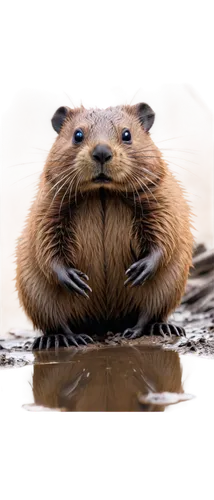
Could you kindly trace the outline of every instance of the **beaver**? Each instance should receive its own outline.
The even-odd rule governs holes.
[[[146,333],[185,335],[184,329],[166,322],[169,316],[180,302],[183,294],[192,260],[193,237],[191,231],[191,212],[182,188],[169,169],[160,152],[152,140],[149,131],[154,121],[155,113],[147,103],[134,104],[98,109],[60,107],[52,117],[52,126],[58,135],[49,153],[39,181],[38,189],[16,250],[17,262],[16,285],[20,302],[34,327],[43,334],[35,339],[33,349],[44,349],[84,345],[106,336],[109,331],[127,338],[136,338]]]

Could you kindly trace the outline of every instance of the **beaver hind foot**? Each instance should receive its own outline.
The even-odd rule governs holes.
[[[160,335],[164,337],[166,335],[170,337],[173,335],[175,335],[179,337],[182,336],[186,336],[185,328],[168,323],[164,322],[158,323],[159,322],[149,325],[149,335]]]
[[[94,343],[93,339],[89,335],[85,334],[71,334],[67,335],[61,334],[53,334],[51,335],[43,335],[35,339],[32,346],[33,351],[37,350],[41,351],[42,350],[57,350],[60,348],[75,346],[76,347],[85,346],[89,343]]]
[[[145,328],[143,328],[137,325],[135,327],[126,329],[123,333],[121,338],[130,339],[134,339],[139,338],[144,335],[159,335],[165,337],[166,335],[170,337],[173,335],[175,335],[179,337],[182,336],[186,336],[185,329],[182,327],[177,326],[170,323],[164,323],[166,322],[159,323],[155,322],[157,323],[150,324]]]

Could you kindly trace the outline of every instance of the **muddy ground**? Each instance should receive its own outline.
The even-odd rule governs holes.
[[[131,341],[120,341],[111,339],[107,339],[105,343],[97,345],[96,347],[106,345],[140,345],[158,345],[165,349],[173,350],[181,354],[192,353],[202,356],[207,356],[214,359],[214,326],[209,326],[203,332],[200,328],[196,328],[187,334],[186,338],[183,337],[179,338],[173,336],[172,338],[164,338],[155,336],[151,337],[146,336],[140,339]],[[27,339],[25,338],[13,338],[15,339],[0,340],[0,367],[21,367],[33,363],[34,359],[33,353],[31,352],[32,338]]]
[[[214,358],[214,250],[207,250],[202,244],[195,249],[193,261],[194,266],[187,284],[186,292],[180,306],[176,311],[171,319],[176,325],[183,326],[186,331],[186,337],[179,337],[164,338],[155,336],[151,337],[145,336],[134,341],[123,341],[110,336],[105,340],[105,345],[125,344],[134,345],[142,345],[146,344],[158,345],[167,350],[173,350],[181,354],[191,353],[195,353],[196,355]],[[33,338],[33,333],[29,332],[23,336],[20,332],[10,332],[11,338],[0,338],[0,367],[23,366],[33,363],[34,357],[31,351],[31,347]],[[98,345],[94,348],[98,349]]]

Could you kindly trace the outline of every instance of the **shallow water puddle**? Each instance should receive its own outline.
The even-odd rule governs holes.
[[[61,350],[57,352],[36,352],[33,366],[26,371],[25,382],[27,387],[26,392],[27,399],[21,407],[23,411],[36,411],[41,414],[51,414],[51,408],[53,413],[68,412],[139,412],[151,413],[168,412],[185,405],[196,398],[190,389],[191,369],[191,360],[181,356],[173,350],[166,350],[158,345],[145,343],[144,345],[112,345],[104,346],[100,345],[79,349],[73,348]]]

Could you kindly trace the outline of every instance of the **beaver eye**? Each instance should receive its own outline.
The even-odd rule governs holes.
[[[84,138],[84,134],[82,130],[81,129],[77,129],[74,133],[74,134],[73,138],[75,143],[80,143],[82,142]]]
[[[125,142],[130,142],[131,140],[131,134],[129,130],[128,129],[124,129],[122,133],[122,140]]]

